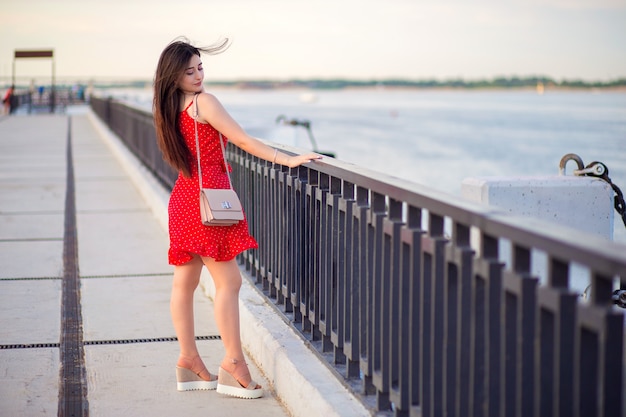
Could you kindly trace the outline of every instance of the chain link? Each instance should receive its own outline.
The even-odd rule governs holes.
[[[604,163],[595,161],[586,166],[585,169],[573,172],[577,175],[595,177],[606,181],[611,187],[615,193],[614,200],[614,208],[620,215],[626,228],[626,205],[623,194],[620,188],[612,182],[609,176],[609,170]]]

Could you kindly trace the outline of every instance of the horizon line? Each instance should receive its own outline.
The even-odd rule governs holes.
[[[464,77],[460,76],[442,77],[424,77],[416,78],[396,76],[375,77],[323,76],[277,78],[267,77],[249,77],[217,79],[205,79],[203,83],[235,83],[258,82],[284,83],[293,82],[344,82],[361,83],[384,82],[408,82],[412,83],[435,82],[439,83],[460,82],[468,82],[472,83],[505,80],[533,80],[550,81],[559,83],[568,82],[603,83],[609,83],[626,80],[626,74],[604,79],[576,77],[553,77],[545,75],[502,75],[478,77]],[[68,80],[107,81],[130,82],[152,82],[154,77],[110,76],[55,75],[55,81]],[[19,75],[14,79],[29,82],[34,79],[50,79],[52,75]],[[0,82],[12,81],[13,77],[9,75],[0,76]]]

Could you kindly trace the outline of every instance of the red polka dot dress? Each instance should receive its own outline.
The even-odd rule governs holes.
[[[180,172],[171,194],[168,207],[170,244],[168,256],[170,265],[182,265],[192,260],[194,254],[213,258],[218,261],[230,260],[243,251],[258,247],[257,242],[249,233],[246,218],[233,226],[206,226],[202,224],[200,215],[198,175],[194,125],[195,121],[185,109],[179,116],[179,127],[193,158],[191,165],[191,178],[187,178]],[[204,188],[229,188],[228,178],[222,154],[218,131],[209,124],[198,123],[198,133],[201,152],[201,160]],[[223,137],[225,145],[228,138]]]

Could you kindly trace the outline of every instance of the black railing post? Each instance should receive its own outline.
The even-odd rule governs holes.
[[[385,348],[386,342],[383,338],[383,326],[387,324],[382,322],[383,315],[382,296],[383,291],[382,287],[384,278],[383,273],[383,268],[385,256],[384,234],[383,223],[387,215],[386,204],[386,197],[378,193],[372,193],[372,208],[370,222],[369,251],[371,258],[371,268],[368,274],[368,286],[371,293],[371,307],[369,333],[369,358],[371,362],[371,372],[372,382],[376,389],[376,402],[378,410],[386,410],[390,409],[388,386],[383,374],[383,353],[381,349]]]
[[[359,228],[358,232],[359,244],[359,258],[360,262],[359,277],[359,291],[360,295],[359,316],[359,338],[360,368],[363,374],[362,393],[366,395],[374,395],[376,391],[372,383],[372,375],[373,371],[372,366],[371,344],[372,322],[372,287],[371,283],[372,257],[370,253],[373,243],[373,235],[370,221],[372,209],[369,190],[364,188],[357,188],[358,214]]]
[[[406,308],[403,308],[403,318],[404,324],[401,328],[406,329],[406,337],[401,336],[402,341],[406,340],[407,347],[402,343],[402,353],[406,352],[407,361],[406,362],[407,372],[401,372],[399,376],[400,404],[403,404],[402,395],[407,394],[411,415],[421,413],[421,361],[423,349],[422,341],[421,306],[422,274],[422,262],[421,255],[422,251],[421,208],[409,206],[407,216],[408,236],[407,243],[409,247],[408,256],[408,291]]]

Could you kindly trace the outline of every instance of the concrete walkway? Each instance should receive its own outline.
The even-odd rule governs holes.
[[[266,389],[264,398],[257,400],[240,400],[205,391],[176,392],[174,370],[178,348],[169,314],[169,297],[172,269],[167,263],[168,238],[164,221],[167,192],[145,177],[143,183],[129,174],[141,175],[141,166],[120,155],[125,151],[115,144],[87,108],[70,108],[67,115],[10,116],[0,120],[0,416],[57,415],[62,379],[59,371],[65,354],[60,349],[64,269],[64,240],[66,236],[67,146],[70,125],[75,184],[76,228],[80,290],[79,308],[81,313],[88,409],[90,416],[211,416],[364,415],[369,414],[316,358],[247,283],[242,291],[242,331],[252,375]],[[224,353],[213,318],[210,277],[203,275],[204,291],[196,291],[196,334],[203,339],[198,342],[202,357],[210,370],[215,371]]]

